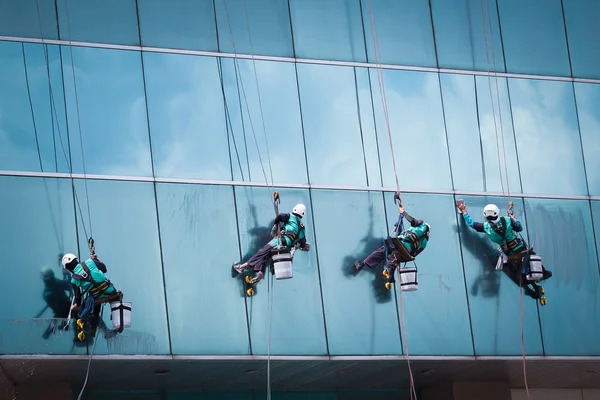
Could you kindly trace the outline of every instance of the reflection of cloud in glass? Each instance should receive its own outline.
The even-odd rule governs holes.
[[[600,86],[596,84],[578,83],[574,83],[576,96],[581,135],[583,145],[587,177],[590,195],[600,195],[600,157],[597,156],[600,154]]]
[[[401,189],[432,189],[451,190],[452,186],[441,102],[440,89],[437,74],[395,70],[384,70],[385,91],[394,147],[398,177]],[[382,167],[385,187],[396,187],[393,171],[387,128],[384,115],[376,70],[371,70],[371,77]]]
[[[582,154],[573,93],[572,84],[563,82],[510,79],[509,84],[514,122],[519,152],[519,160],[524,192],[530,193],[583,195],[587,194],[582,158]]]

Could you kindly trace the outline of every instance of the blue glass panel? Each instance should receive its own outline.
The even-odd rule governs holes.
[[[199,399],[208,400],[254,400],[253,392],[249,391],[199,391],[167,391],[166,394],[165,400],[195,400]],[[275,392],[272,392],[272,397],[275,398]]]
[[[595,238],[597,251],[598,256],[600,257],[600,201],[591,201],[591,206],[593,222],[593,226],[595,234]]]
[[[82,173],[84,157],[86,172],[92,174],[127,175],[132,176],[152,176],[152,169],[140,53],[127,51],[76,47],[63,49],[62,56],[69,123],[69,132],[71,147],[73,154],[73,173]],[[74,80],[70,54],[72,49],[75,74]],[[77,126],[81,123],[81,133]],[[83,141],[83,153],[80,145]]]
[[[598,134],[600,131],[600,86],[595,84],[579,83],[574,83],[579,124],[584,156],[589,194],[593,196],[600,196],[600,159],[597,155],[600,154],[600,137]]]
[[[468,190],[483,191],[485,171],[483,160],[483,148],[479,130],[475,80],[473,76],[450,74],[440,74],[440,80],[442,92],[445,120],[453,174],[454,188],[458,190]]]
[[[158,184],[157,194],[169,313],[169,319],[172,335],[173,354],[249,354],[249,341],[245,306],[237,295],[238,283],[231,279],[231,271],[223,262],[239,257],[238,235],[234,227],[236,223],[233,188],[228,186],[186,185]],[[190,319],[190,311],[195,317]]]
[[[269,321],[271,325],[271,354],[298,355],[312,355],[327,354],[323,314],[319,283],[319,276],[313,230],[312,211],[308,190],[283,189],[278,191],[281,197],[280,213],[289,213],[294,205],[300,202],[307,206],[307,213],[303,220],[306,227],[307,241],[313,245],[309,252],[299,251],[294,257],[293,279],[272,282],[273,278],[270,273],[265,273],[265,278],[255,288],[256,294],[246,301],[250,323],[252,354],[268,354]],[[236,187],[235,189],[241,247],[244,263],[260,248],[270,240],[269,234],[274,220],[274,213],[271,194],[267,188],[245,187]],[[238,275],[236,280],[240,290],[229,294],[242,304],[244,298],[242,275]],[[272,307],[270,320],[268,305],[270,280],[272,284]],[[231,271],[232,262],[239,261],[235,258],[230,261],[223,260],[223,268]]]
[[[368,68],[355,68],[356,80],[356,85],[358,97],[358,105],[360,129],[362,133],[361,137],[367,173],[367,183],[369,186],[382,187],[382,182],[379,155],[376,130],[375,131],[374,111],[371,92],[371,88],[369,72]]]
[[[167,1],[155,0],[138,0],[138,10],[142,45],[147,46],[195,50],[218,51],[214,6],[212,0],[199,0],[195,1],[183,0],[171,0]]]
[[[521,192],[521,182],[513,124],[513,120],[507,82],[506,78],[493,78],[485,76],[475,76],[476,92],[481,140],[481,151],[483,151],[484,169],[484,190],[494,192]],[[458,178],[455,173],[454,178]],[[472,150],[476,152],[477,148]]]
[[[30,37],[49,39],[58,39],[55,4],[55,0],[0,0],[0,35],[5,36]]]
[[[545,352],[547,356],[566,355],[600,355],[600,343],[597,339],[600,334],[600,311],[597,306],[600,301],[600,279],[589,205],[588,201],[536,199],[526,199],[525,203],[530,237],[535,249],[543,258],[543,265],[554,274],[551,278],[543,282],[547,299],[547,306],[540,309],[540,316]]]
[[[523,192],[542,194],[587,195],[587,187],[585,177],[580,137],[572,83],[564,82],[517,79],[511,79],[509,82],[510,94],[523,188]]]
[[[146,90],[155,175],[159,177],[231,180],[231,167],[228,155],[228,141],[226,129],[222,90],[220,85],[218,65],[216,58],[162,53],[143,53],[146,82]]]
[[[455,215],[458,219],[458,229],[460,236],[464,267],[468,293],[473,335],[476,355],[522,355],[521,333],[524,328],[525,350],[527,355],[539,355],[543,354],[536,300],[523,294],[521,298],[518,280],[508,269],[504,271],[496,271],[495,267],[498,255],[497,247],[484,233],[478,233],[467,226],[462,215]],[[507,204],[503,198],[465,196],[464,200],[469,214],[475,222],[484,222],[483,209],[488,203],[495,203],[501,210],[501,214],[505,214]],[[527,241],[526,228],[527,230],[522,198],[513,198],[515,205],[514,214],[524,227],[522,234]],[[524,326],[520,317],[523,305]]]
[[[383,240],[386,235],[385,214],[380,193],[349,191],[318,190],[313,192],[313,201],[315,229],[318,233],[317,243],[328,336],[329,351],[330,355],[359,355],[402,354],[395,298],[393,292],[385,290],[385,281],[382,275],[383,263],[374,269],[366,268],[356,275],[354,268],[355,261],[363,260],[373,251],[383,245]],[[343,228],[332,221],[344,221]]]
[[[469,322],[470,323],[458,237],[456,233],[456,221],[453,215],[454,199],[451,195],[426,195],[404,194],[402,201],[407,213],[417,219],[421,219],[431,225],[431,236],[427,247],[416,259],[419,287],[417,292],[402,292],[402,304],[399,308],[399,316],[404,316],[409,354],[420,355],[473,355],[473,347]],[[393,231],[393,226],[398,220],[398,211],[393,199],[393,193],[386,193],[386,207],[389,231]],[[404,220],[404,229],[411,225]],[[397,284],[393,290],[400,292]],[[407,267],[415,265],[408,262]]]
[[[136,0],[107,0],[99,2],[85,2],[77,0],[57,0],[60,39],[76,41],[123,44],[128,45],[140,45],[139,36],[136,4]]]
[[[215,6],[217,15],[218,27],[219,50],[223,52],[294,57],[289,13],[287,0],[237,0],[215,0]]]
[[[428,0],[411,1],[407,0],[381,0],[377,1],[367,0],[361,0],[364,29],[369,62],[378,62],[386,64],[414,65],[432,67],[437,66],[429,4]],[[379,54],[377,59],[374,46],[374,34],[376,39]]]
[[[365,160],[363,150],[363,141],[359,119],[354,68],[348,67],[297,64],[299,86],[310,179],[312,184],[326,184],[366,186]]]
[[[400,187],[405,190],[421,190],[426,189],[451,190],[452,186],[439,83],[437,74],[420,72],[395,70],[384,70],[385,94],[390,124],[397,170]],[[384,186],[396,188],[387,126],[383,110],[381,93],[378,82],[378,73],[376,69],[370,69],[371,79]],[[435,174],[430,173],[435,169]]]
[[[0,169],[4,170],[68,172],[68,146],[64,108],[59,50],[57,46],[48,46],[48,58],[51,68],[47,68],[43,46],[36,44],[23,44],[15,42],[0,42],[0,62],[3,72],[0,76],[0,109],[2,113],[0,120]],[[49,84],[50,79],[55,107],[51,107]],[[61,138],[64,145],[64,154],[61,145]]]
[[[446,0],[431,0],[431,4],[436,46],[439,66],[443,68],[485,70],[494,70],[494,58],[497,72],[504,72],[504,59],[497,10],[496,1]]]
[[[562,11],[561,0],[498,0],[498,4],[507,72],[567,76],[571,75]]]
[[[331,0],[324,2],[320,0],[289,0],[296,57],[301,58],[366,62],[365,43],[361,13],[360,0]]]
[[[307,183],[305,155],[297,84],[294,64],[265,61],[255,61],[257,79],[255,78],[252,60],[239,60],[237,69],[232,59],[221,59],[223,71],[223,82],[226,95],[230,140],[230,147],[234,178],[240,180],[259,182],[264,183],[266,175],[269,182],[282,183]]]
[[[119,291],[123,292],[125,301],[132,302],[132,326],[113,338],[106,340],[98,328],[96,348],[94,354],[169,354],[169,340],[166,313],[162,265],[160,251],[156,208],[153,183],[95,180],[87,180],[87,195],[84,181],[79,180],[74,183],[81,212],[77,211],[77,219],[79,239],[79,255],[81,259],[88,256],[87,237],[91,235],[95,239],[96,251],[99,259],[107,265],[107,276]],[[103,322],[112,330],[109,305],[104,305]],[[68,250],[76,254],[78,249]],[[88,218],[88,199],[90,212]]]
[[[563,7],[573,76],[577,77],[594,78],[600,78],[600,73],[597,67],[600,62],[600,47],[594,45],[590,45],[590,39],[600,36],[600,27],[597,22],[600,18],[600,3],[595,0],[563,0]]]
[[[0,308],[0,354],[34,353],[61,354],[76,352],[85,353],[85,348],[73,347],[73,329],[62,333],[58,328],[52,333],[48,330],[52,322],[59,323],[55,318],[67,318],[70,306],[70,293],[61,289],[70,288],[70,283],[63,283],[64,277],[60,261],[62,254],[76,246],[75,221],[73,209],[71,185],[69,180],[16,177],[0,177],[0,192],[6,195],[0,196],[0,209],[4,210],[0,230],[0,264],[4,266],[0,288],[4,300],[15,299],[11,304]],[[43,268],[49,268],[48,277],[54,274],[54,278],[45,283],[41,275]]]

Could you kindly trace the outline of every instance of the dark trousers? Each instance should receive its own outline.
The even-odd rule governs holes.
[[[247,261],[248,265],[252,267],[255,272],[264,271],[265,266],[271,254],[273,247],[269,242],[260,249]]]
[[[370,268],[374,268],[378,266],[385,258],[385,250],[383,245],[375,250],[363,261],[365,265],[366,265]]]

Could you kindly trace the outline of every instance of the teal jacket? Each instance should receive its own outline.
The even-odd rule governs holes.
[[[306,231],[301,218],[297,215],[285,213],[280,213],[275,220],[275,225],[284,224],[280,231],[282,235],[283,244],[278,237],[273,238],[269,243],[274,247],[278,246],[282,244],[288,247],[294,246],[298,242],[301,248],[304,248],[306,244]]]
[[[403,231],[397,236],[403,245],[414,258],[423,251],[427,247],[428,243],[430,230],[428,226],[424,221],[415,219],[405,212],[403,216],[411,225],[409,228]],[[398,231],[398,222],[395,226]]]
[[[525,244],[520,238],[517,232],[521,232],[523,229],[521,224],[518,220],[513,221],[509,216],[500,217],[497,222],[489,222],[487,221],[483,223],[475,222],[472,220],[468,213],[464,213],[463,217],[468,226],[477,231],[477,232],[486,233],[493,242],[502,247],[506,254],[512,254],[524,250]]]
[[[71,279],[71,284],[80,291],[80,295],[84,295],[96,286],[108,281],[104,272],[99,269],[96,263],[102,266],[105,272],[106,268],[103,263],[89,259],[84,262],[90,271],[90,273],[93,283],[86,280],[80,280],[73,277]],[[99,298],[114,294],[116,291],[113,285],[109,284],[107,288],[99,295],[93,297],[99,297]],[[74,268],[73,273],[81,276],[85,276],[85,271],[81,264],[79,264]]]

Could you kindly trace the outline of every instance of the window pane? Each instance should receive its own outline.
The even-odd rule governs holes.
[[[361,137],[365,161],[367,168],[367,182],[368,186],[382,187],[380,163],[376,131],[375,129],[374,112],[371,91],[370,78],[368,68],[355,68],[356,82],[358,97],[359,121],[362,134]]]
[[[156,177],[231,180],[231,167],[228,155],[228,141],[226,129],[222,90],[219,77],[217,58],[161,53],[144,53],[144,62],[149,120],[155,173]]]
[[[478,112],[474,76],[451,74],[440,74],[445,119],[453,174],[454,186],[455,190],[468,190],[483,191],[485,171],[483,160],[484,155],[481,138],[479,133]]]
[[[57,0],[60,39],[76,41],[136,45],[140,45],[137,17],[136,0],[107,0],[96,2],[88,2],[76,0]]]
[[[256,0],[240,2],[239,0],[215,0],[215,4],[218,21],[218,28],[219,48],[221,52],[294,57],[288,6],[287,0]],[[233,41],[230,33],[233,32]]]
[[[55,0],[0,0],[0,34],[4,36],[31,37],[49,39],[58,39],[56,17]]]
[[[356,88],[354,68],[348,67],[298,64],[298,80],[300,88],[300,95],[310,177],[311,184],[325,184],[366,186],[366,175],[362,142],[363,142],[358,115]]]
[[[433,67],[437,66],[431,21],[430,10],[428,0],[411,1],[405,0],[381,0],[374,2],[370,0],[361,0],[364,29],[369,62],[377,62],[373,41],[373,35],[376,34],[376,41],[379,51],[379,62],[383,64],[394,64]],[[370,24],[374,19],[374,25]]]
[[[283,189],[278,191],[281,197],[281,204],[279,208],[281,213],[290,213],[293,206],[300,202],[307,206],[306,216],[303,220],[306,227],[307,241],[313,245],[308,253],[300,251],[294,255],[293,279],[272,282],[271,347],[271,355],[321,355],[327,353],[322,305],[320,292],[318,268],[312,218],[312,211],[308,190]],[[269,234],[274,220],[274,215],[271,192],[266,188],[237,187],[235,189],[241,247],[244,262],[248,260],[255,252],[270,240]],[[268,348],[269,320],[268,300],[269,292],[269,281],[274,277],[270,274],[265,274],[265,278],[255,287],[256,295],[246,300],[250,322],[252,354],[267,354]],[[236,281],[239,286],[239,303],[243,302],[243,274]],[[240,259],[237,255],[232,261],[223,260],[224,267],[230,272],[232,263]]]
[[[422,219],[431,226],[431,235],[429,245],[416,259],[419,287],[416,292],[402,292],[403,307],[398,307],[400,317],[404,308],[404,322],[407,330],[409,354],[420,355],[473,355],[473,347],[471,335],[469,314],[465,292],[465,284],[455,220],[453,214],[455,208],[453,196],[447,195],[430,195],[404,194],[402,201],[407,213],[417,219]],[[393,194],[388,192],[385,197],[389,231],[393,231],[393,226],[398,220],[398,211],[393,199]],[[398,297],[400,292],[397,283],[394,288]],[[411,224],[404,220],[404,229],[408,228]],[[407,267],[416,265],[408,262]]]
[[[597,84],[574,83],[574,85],[581,137],[583,147],[588,186],[590,195],[595,196],[600,195],[600,159],[598,156],[600,152],[600,88]]]
[[[172,336],[173,354],[249,354],[249,341],[245,308],[238,282],[232,279],[229,260],[239,257],[238,235],[234,227],[236,223],[233,187],[227,186],[157,184],[157,193],[169,312],[169,320]],[[192,309],[195,317],[190,319],[189,314]]]
[[[69,153],[64,108],[59,50],[57,46],[48,46],[49,69],[45,60],[44,46],[36,44],[24,44],[13,42],[0,42],[0,60],[4,73],[0,75],[0,156],[0,170],[40,171],[40,157],[44,172],[68,172],[68,161]],[[48,80],[50,75],[55,108],[51,108],[50,95]],[[37,144],[34,123],[37,130]],[[27,87],[29,82],[29,94]]]
[[[515,127],[523,189],[524,193],[576,195],[587,195],[582,153],[572,84],[565,82],[516,79],[510,79],[509,84],[514,122]]]
[[[366,62],[365,42],[361,17],[360,0],[329,0],[325,2],[321,0],[289,0],[296,57],[301,58]]]
[[[593,221],[593,226],[595,233],[595,237],[597,249],[597,253],[600,258],[600,201],[591,201],[591,206]],[[599,268],[600,270],[600,265]]]
[[[98,259],[105,263],[108,271],[107,276],[124,296],[123,300],[132,302],[132,326],[114,338],[107,340],[98,340],[94,354],[169,354],[169,339],[165,304],[163,274],[160,251],[153,183],[94,180],[87,180],[89,197],[86,197],[85,181],[79,180],[74,183],[82,212],[77,212],[80,258],[88,256],[87,235],[94,236]],[[110,309],[107,304],[104,308],[103,320],[111,330],[112,324],[110,318]],[[88,218],[87,200],[89,200],[91,223]]]
[[[600,36],[600,27],[597,22],[600,18],[600,3],[595,0],[563,0],[564,14],[572,69],[574,77],[596,78],[600,78],[600,73],[597,67],[600,62],[600,47],[591,43],[589,39]]]
[[[498,0],[498,4],[506,62],[507,72],[567,76],[571,75],[562,13],[561,0]]]
[[[0,192],[11,195],[0,196],[0,209],[5,210],[0,227],[0,265],[4,266],[0,289],[7,298],[20,299],[0,309],[0,353],[5,354],[38,353],[52,354],[85,353],[85,347],[73,347],[74,329],[62,333],[58,328],[54,334],[49,333],[44,337],[52,322],[59,322],[51,318],[67,318],[71,301],[69,291],[61,291],[62,286],[70,287],[69,283],[62,282],[70,277],[63,276],[63,269],[60,261],[63,253],[76,247],[75,224],[73,209],[71,185],[69,180],[16,177],[0,177]],[[50,269],[48,276],[54,275],[54,279],[44,283],[41,273],[45,267]],[[34,221],[34,226],[23,221]],[[47,308],[50,304],[54,308]]]
[[[297,84],[294,64],[268,61],[256,61],[256,71],[260,93],[259,99],[252,60],[239,60],[238,75],[236,79],[234,61],[230,59],[221,59],[228,112],[230,117],[230,154],[233,165],[234,179],[265,183],[265,172],[268,180],[271,184],[271,170],[274,183],[308,183],[304,150]],[[261,113],[261,108],[265,126],[264,131]],[[257,151],[257,145],[260,150],[260,155]],[[267,139],[265,143],[265,130]]]
[[[73,154],[73,173],[82,173],[84,155],[86,172],[90,174],[98,174],[140,176],[151,176],[152,172],[146,111],[140,53],[136,52],[92,48],[72,47],[75,69],[75,83],[73,79],[73,70],[68,48],[63,48],[62,57],[69,123],[69,132],[71,147]],[[79,134],[78,120],[81,124],[81,138],[83,143],[83,157]],[[77,114],[77,104],[80,110]],[[73,91],[76,85],[77,92]]]
[[[529,231],[534,248],[543,258],[544,266],[553,272],[553,276],[548,280],[543,282],[548,303],[546,307],[539,309],[544,343],[545,354],[549,356],[566,355],[600,355],[600,343],[597,339],[600,334],[600,310],[598,310],[600,278],[598,271],[598,261],[595,249],[589,203],[585,201],[536,199],[525,199]]]
[[[316,190],[313,194],[315,229],[318,233],[317,245],[325,310],[330,355],[363,355],[402,354],[396,305],[394,292],[385,290],[385,281],[382,275],[383,264],[371,270],[366,268],[357,274],[353,273],[354,263],[359,260],[363,260],[373,251],[383,245],[383,239],[386,235],[385,214],[380,193],[348,191]],[[343,235],[340,234],[340,227],[331,221],[344,221]]]
[[[440,68],[468,69],[481,70],[494,70],[494,58],[497,72],[505,72],[503,51],[498,19],[496,1],[446,0],[431,0],[431,4],[438,61]]]
[[[138,0],[138,7],[142,45],[146,46],[195,50],[218,51],[216,32],[213,0],[199,0],[195,1],[183,0]]]
[[[477,76],[475,81],[477,94],[478,112],[484,163],[484,190],[495,192],[521,192],[521,181],[518,161],[523,162],[517,158],[517,150],[513,125],[513,117],[511,113],[511,103],[509,98],[508,85],[506,78],[493,78],[485,76]]]
[[[539,355],[543,353],[536,300],[523,294],[523,302],[521,303],[520,291],[517,280],[512,280],[508,270],[502,271],[495,270],[498,254],[497,247],[484,233],[478,233],[466,225],[462,215],[457,215],[468,295],[474,342],[476,355],[522,355],[521,337],[522,327],[520,313],[523,304],[525,349],[527,355]],[[506,199],[495,197],[484,197],[464,196],[464,200],[469,214],[475,222],[484,222],[483,209],[489,203],[495,203],[501,210],[501,214],[506,214]],[[515,204],[514,214],[523,226],[523,237],[527,241],[527,229],[522,198],[512,198]]]
[[[398,178],[402,190],[422,190],[426,189],[451,190],[452,186],[441,100],[440,88],[437,74],[411,71],[383,70],[386,102],[389,114]],[[371,82],[375,111],[384,187],[396,187],[387,127],[383,110],[381,93],[378,82],[377,70],[371,69]],[[435,174],[431,173],[433,167]]]

